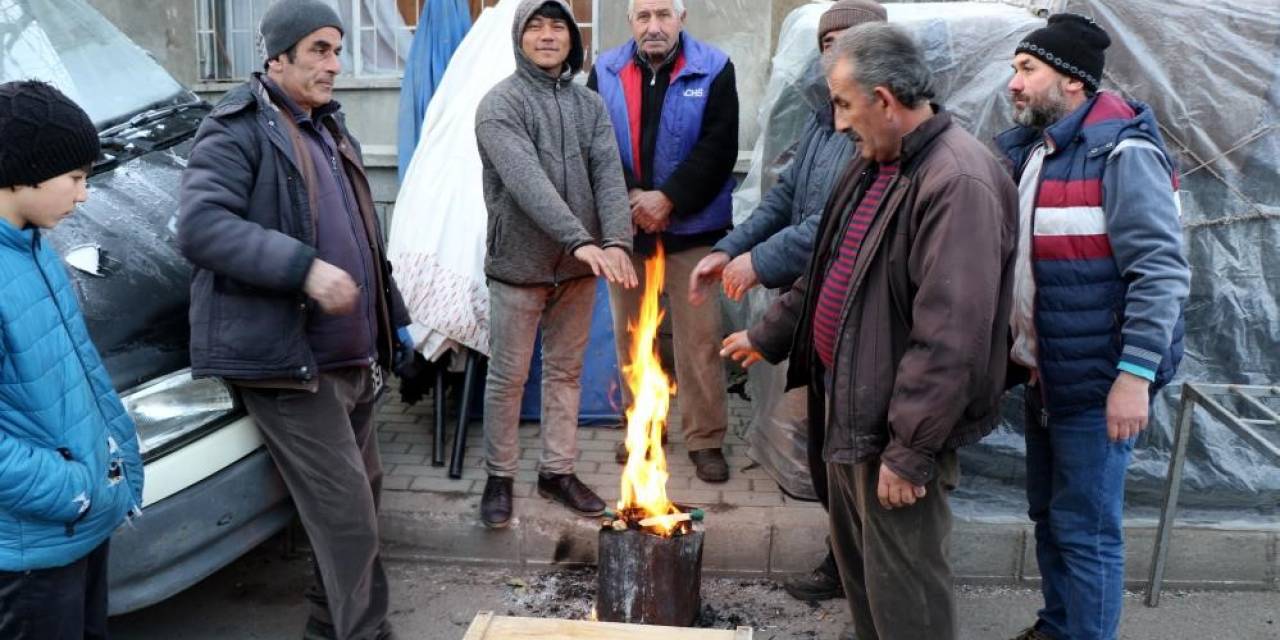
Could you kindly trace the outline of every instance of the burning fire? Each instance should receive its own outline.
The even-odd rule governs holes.
[[[665,261],[664,252],[660,244],[657,253],[645,262],[645,285],[640,312],[635,325],[629,325],[632,335],[630,367],[624,367],[623,376],[633,398],[632,405],[626,410],[627,426],[625,443],[629,454],[622,476],[620,498],[618,505],[619,514],[638,514],[641,518],[658,519],[644,523],[649,530],[665,537],[672,535],[678,523],[671,518],[661,517],[680,513],[666,495],[666,484],[669,476],[662,444],[671,398],[677,391],[663,370],[655,338],[663,317],[659,307],[659,297],[664,279]]]

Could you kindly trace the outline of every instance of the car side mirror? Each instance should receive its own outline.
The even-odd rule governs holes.
[[[83,273],[100,278],[109,276],[120,266],[120,262],[110,257],[106,251],[96,244],[87,244],[71,248],[64,257],[64,261],[73,268]]]

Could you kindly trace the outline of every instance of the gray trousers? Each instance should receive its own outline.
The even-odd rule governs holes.
[[[710,247],[696,247],[666,255],[664,290],[667,310],[671,315],[677,391],[675,398],[679,411],[682,431],[688,451],[721,448],[727,429],[727,399],[724,363],[719,353],[723,336],[718,293],[698,308],[688,301],[690,275],[697,263],[712,251]],[[639,279],[639,286],[629,290],[610,284],[610,298],[620,372],[630,365],[631,324],[635,324],[640,310],[646,278],[643,257],[633,257],[633,264]],[[623,406],[632,406],[629,388],[623,384]]]
[[[595,278],[580,278],[555,286],[513,286],[494,281],[489,282],[490,306],[490,352],[484,399],[483,425],[487,471],[492,476],[514,477],[518,471],[520,452],[518,433],[521,403],[540,324],[542,332],[541,425],[542,451],[538,471],[545,475],[573,473],[577,452],[577,434],[583,362],[588,341],[596,287]]]
[[[315,584],[308,594],[313,618],[333,626],[339,640],[373,640],[386,621],[389,603],[388,584],[380,558],[377,513],[383,474],[373,422],[377,389],[370,368],[345,368],[321,373],[318,392],[240,387],[242,399],[263,434],[268,449],[287,486],[309,539],[318,571]]]
[[[880,460],[854,465],[828,464],[828,476],[832,546],[851,611],[858,640],[951,640],[958,636],[949,547],[952,524],[948,495],[959,479],[955,451],[947,451],[938,455],[939,474],[926,486],[927,495],[911,506],[886,511],[876,498]]]

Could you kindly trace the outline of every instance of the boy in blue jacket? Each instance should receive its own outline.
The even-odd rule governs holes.
[[[142,464],[134,425],[118,397],[88,333],[65,267],[41,236],[41,230],[53,228],[87,198],[86,179],[100,149],[96,129],[84,111],[56,89],[38,81],[0,84],[0,637],[6,640],[106,638],[108,539],[128,516],[137,514],[142,500]]]

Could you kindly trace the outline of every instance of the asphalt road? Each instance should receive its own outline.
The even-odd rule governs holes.
[[[112,620],[112,635],[118,640],[271,640],[300,638],[306,614],[301,595],[309,579],[309,562],[303,557],[286,558],[278,541],[270,542],[174,599]],[[594,573],[588,570],[508,569],[391,561],[387,567],[393,585],[391,617],[400,640],[460,640],[477,611],[492,610],[501,615],[582,618],[591,610]],[[1143,606],[1137,593],[1127,596],[1121,638],[1129,640],[1211,639],[1218,640],[1280,640],[1280,592],[1166,592],[1160,608],[1154,610]],[[709,625],[728,629],[739,623],[755,627],[758,640],[834,638],[849,616],[842,602],[829,602],[816,607],[794,601],[770,581],[721,578],[703,578],[704,620]],[[997,640],[1011,637],[1032,619],[1039,600],[1036,591],[1014,588],[960,587],[958,593],[962,640]]]

